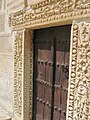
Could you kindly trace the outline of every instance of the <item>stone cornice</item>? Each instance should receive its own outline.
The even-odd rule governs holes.
[[[49,23],[49,25],[53,23],[57,24],[64,21],[71,21],[75,19],[78,19],[88,17],[90,16],[90,0],[44,0],[44,1],[34,4],[30,5],[30,9],[26,9],[26,10],[24,9],[19,11],[15,13],[12,13],[9,18],[9,24],[13,30],[14,29],[27,28],[29,27],[34,28],[39,26],[39,27],[43,25],[48,25]]]

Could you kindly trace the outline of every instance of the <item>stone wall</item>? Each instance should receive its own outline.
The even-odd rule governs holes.
[[[27,0],[27,5],[30,6],[30,4],[31,4],[37,3],[43,1],[45,0]]]
[[[13,81],[14,75],[13,77],[14,69],[13,71],[14,58],[13,51],[14,49],[12,33],[8,23],[9,14],[17,10],[19,10],[23,8],[24,7],[23,0],[0,0],[0,120],[4,120],[9,118],[13,118],[13,95],[14,97],[13,92],[14,91],[13,88],[14,88],[13,85]]]
[[[4,35],[0,35],[0,120],[4,120],[5,118],[12,117],[13,115],[13,96],[12,98],[13,94],[13,55],[12,44],[12,40],[10,35],[6,35],[6,34]]]
[[[0,14],[0,32],[4,32],[5,26],[5,13],[1,13],[3,14]]]
[[[7,0],[6,7],[7,7],[7,11],[8,9],[10,13],[11,11],[11,13],[17,11],[21,9],[23,9],[24,5],[24,0]]]

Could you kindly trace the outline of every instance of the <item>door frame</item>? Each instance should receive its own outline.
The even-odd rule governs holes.
[[[71,98],[70,95],[72,93],[74,95],[72,91],[70,90],[76,89],[78,89],[74,87],[74,85],[72,89],[71,82],[73,82],[73,79],[76,79],[76,73],[77,73],[74,68],[74,74],[70,71],[73,71],[72,63],[72,59],[75,59],[73,51],[72,53],[73,47],[73,46],[76,47],[77,50],[78,48],[79,47],[75,46],[75,40],[76,38],[79,42],[79,34],[77,35],[76,33],[76,37],[75,39],[74,39],[74,36],[75,32],[79,32],[81,31],[80,26],[81,26],[81,22],[73,22],[73,20],[81,19],[82,22],[83,20],[83,18],[90,18],[90,7],[88,7],[88,3],[77,4],[77,2],[82,2],[81,0],[77,1],[76,0],[71,8],[73,9],[68,9],[69,11],[68,13],[66,12],[61,12],[61,13],[57,11],[58,9],[58,2],[56,3],[57,0],[55,2],[54,1],[51,5],[51,0],[44,0],[44,2],[35,3],[31,5],[31,9],[23,9],[14,13],[10,14],[9,19],[9,25],[12,29],[12,34],[14,41],[14,115],[18,120],[22,120],[22,119],[26,120],[30,120],[32,117],[32,93],[33,87],[32,89],[33,81],[32,83],[33,75],[32,77],[33,71],[33,57],[32,59],[33,53],[33,47],[32,43],[33,39],[33,29],[46,28],[44,27],[55,26],[64,25],[68,24],[72,24],[71,37],[71,42],[70,61],[69,86],[68,101],[68,106],[70,105],[72,106],[73,104],[73,107],[69,109],[69,106],[67,109],[67,118],[69,118],[69,117],[73,120],[73,119],[72,115],[74,111],[74,107],[73,103],[74,101],[74,97]],[[38,10],[40,7],[44,9],[45,6],[49,8],[48,10],[52,12],[51,13],[50,15],[48,12],[48,17],[44,16],[44,18],[45,19],[41,20],[42,15],[41,17],[35,15],[39,15],[41,14],[34,13],[34,14],[37,18],[35,22],[33,16],[29,17],[35,8]],[[22,59],[16,59],[16,55],[18,57],[19,53],[20,55],[22,52]],[[51,6],[52,5],[54,5],[55,7],[55,3],[57,6],[51,11]],[[20,39],[23,46],[22,48],[17,41],[20,41]],[[21,66],[17,67],[15,66],[21,62]],[[18,82],[17,84],[17,82],[20,77],[20,84]],[[52,13],[54,13],[53,10],[57,10],[55,14]],[[18,52],[17,46],[19,47],[20,51]],[[20,103],[20,107],[19,108],[17,103]],[[75,55],[77,56],[79,53],[76,52]],[[79,6],[83,4],[83,8]],[[30,64],[30,68],[28,67],[28,63]],[[70,4],[67,1],[67,6]],[[67,10],[67,7],[66,8],[65,6],[65,11]],[[75,63],[74,67],[77,68]],[[28,83],[30,83],[30,86],[28,86]],[[18,89],[15,87],[18,86]],[[20,94],[20,97],[17,95]],[[83,24],[87,24],[85,23],[83,22]],[[27,92],[29,89],[29,93]],[[22,86],[19,88],[20,85]],[[19,77],[19,78],[17,77],[18,75]],[[75,83],[72,84],[75,85]],[[29,98],[28,96],[29,94]]]

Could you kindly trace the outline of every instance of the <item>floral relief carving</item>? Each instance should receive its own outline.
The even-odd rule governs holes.
[[[53,21],[54,22],[55,20],[55,23],[59,21],[58,20],[62,22],[62,21],[67,20],[72,20],[74,16],[74,19],[78,17],[79,18],[81,18],[87,15],[89,16],[90,10],[90,1],[88,0],[44,0],[44,1],[34,4],[32,4],[28,10],[24,10],[24,9],[12,14],[11,15],[9,18],[10,24],[12,28],[26,28],[27,26],[32,27],[43,24],[43,23],[47,24]]]
[[[33,78],[33,46],[32,42],[33,36],[33,31],[29,30],[30,29],[26,29],[21,31],[16,31],[12,34],[14,34],[14,111],[16,118],[18,115],[18,119],[21,119],[22,120],[22,115],[24,120],[28,120],[32,119],[32,94],[33,80],[32,82]],[[24,88],[22,92],[22,87]],[[22,104],[22,99],[24,100]],[[22,113],[23,111],[23,115]]]
[[[76,0],[76,9],[81,9],[90,8],[90,1],[88,0]]]
[[[21,118],[22,116],[22,73],[23,75],[22,71],[23,57],[23,31],[18,31],[20,32],[14,32],[14,37],[15,35],[14,42],[14,111],[17,116]]]
[[[72,63],[71,70],[70,87],[69,101],[68,112],[68,120],[89,120],[90,118],[90,24],[88,23],[84,23],[85,22],[81,23],[77,23],[73,25],[73,37],[72,54],[72,58],[71,65]]]

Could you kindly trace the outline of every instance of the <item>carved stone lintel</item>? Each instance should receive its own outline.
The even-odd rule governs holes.
[[[90,16],[90,0],[44,0],[44,1],[34,4],[31,5],[30,9],[26,10],[24,10],[24,9],[12,14],[10,19],[12,21],[10,21],[11,23],[10,24],[13,29],[25,28],[30,27],[34,28],[35,27],[40,26],[45,24],[45,25],[49,24],[49,26],[52,22],[54,23],[55,21],[55,24],[59,22],[59,23],[65,21],[72,21],[73,19],[82,18]]]
[[[89,120],[90,118],[90,23],[86,23],[83,22],[79,23],[75,23],[73,26],[72,45],[72,51],[71,66],[70,76],[69,97],[68,95],[69,102],[67,111],[68,120]]]

